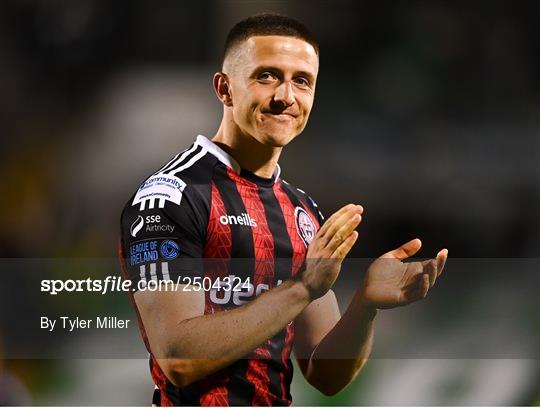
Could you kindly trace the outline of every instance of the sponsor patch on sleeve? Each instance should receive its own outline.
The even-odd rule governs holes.
[[[156,262],[161,259],[170,261],[176,259],[180,254],[180,246],[173,240],[169,239],[165,240],[153,239],[146,239],[133,244],[129,248],[129,261],[131,266],[135,266],[147,263]]]
[[[158,174],[151,177],[144,182],[139,188],[133,200],[132,205],[140,204],[140,210],[144,210],[146,208],[155,208],[157,202],[158,208],[163,208],[166,201],[169,201],[179,205],[181,201],[183,191],[186,187],[186,183],[178,177],[171,175]]]

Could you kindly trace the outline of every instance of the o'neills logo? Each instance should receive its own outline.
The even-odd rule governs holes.
[[[257,227],[257,223],[255,219],[251,218],[248,213],[243,213],[240,215],[223,215],[219,217],[219,222],[224,225],[241,225],[246,226]]]

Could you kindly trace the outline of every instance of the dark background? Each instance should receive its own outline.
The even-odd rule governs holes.
[[[327,216],[348,202],[361,203],[365,209],[359,240],[350,257],[374,257],[419,236],[425,244],[420,256],[431,256],[442,247],[449,248],[451,258],[538,258],[540,251],[540,3],[535,1],[406,2],[284,1],[69,1],[5,0],[0,3],[0,169],[3,175],[0,209],[0,254],[5,258],[115,257],[121,208],[145,177],[191,143],[198,132],[212,137],[220,124],[221,108],[211,89],[211,75],[218,69],[226,31],[239,19],[261,11],[278,11],[300,19],[316,34],[321,46],[321,64],[315,104],[307,129],[285,150],[280,161],[283,178],[308,192]],[[48,364],[40,371],[28,361],[7,363],[29,389],[31,401],[77,404],[78,399],[50,395],[35,374],[53,372]],[[458,278],[447,278],[446,289],[481,288],[489,284],[489,270]],[[490,402],[530,404],[538,395],[538,388],[526,388],[525,392]],[[478,295],[488,306],[505,296],[505,283],[496,291]],[[517,288],[515,299],[519,300],[520,271],[509,271],[506,289]],[[403,403],[407,399],[386,400],[374,399],[337,400],[341,403]],[[460,404],[463,400],[441,397],[427,402]],[[18,303],[31,303],[33,294],[19,293]],[[455,292],[448,291],[444,298],[455,304]],[[447,395],[468,395],[458,387]],[[10,337],[10,328],[3,324],[4,336]],[[90,404],[115,401],[89,399]],[[133,399],[133,404],[147,404],[147,400]],[[527,310],[537,317],[538,307]],[[485,400],[463,399],[483,404]],[[148,376],[142,367],[139,377]]]
[[[241,17],[263,10],[279,10],[299,18],[315,32],[321,43],[321,67],[315,106],[307,129],[282,155],[283,178],[310,192],[327,216],[349,201],[362,203],[367,210],[355,256],[374,256],[412,237],[422,237],[429,252],[446,245],[454,257],[536,257],[539,252],[540,197],[539,190],[540,3],[532,2],[277,2],[77,1],[3,1],[0,5],[0,95],[2,127],[2,166],[5,176],[2,214],[10,214],[0,227],[3,256],[49,256],[54,253],[97,255],[114,253],[118,212],[145,175],[189,144],[198,132],[213,136],[219,124],[221,109],[210,88],[211,75],[220,64],[221,48],[227,29]]]

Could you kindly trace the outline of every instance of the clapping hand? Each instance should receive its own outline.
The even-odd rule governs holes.
[[[362,303],[369,308],[387,309],[409,304],[426,297],[429,290],[435,284],[436,280],[442,273],[448,254],[448,249],[441,249],[435,258],[423,261],[405,263],[401,261],[412,256],[418,252],[421,246],[421,241],[415,238],[398,248],[386,253],[377,259],[369,267],[363,285],[360,290],[360,298]]]

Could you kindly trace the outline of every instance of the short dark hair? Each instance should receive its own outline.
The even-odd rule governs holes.
[[[315,38],[312,34],[304,25],[294,18],[275,13],[261,13],[249,17],[239,22],[232,27],[228,34],[225,44],[223,59],[224,60],[231,49],[239,43],[244,41],[253,36],[269,36],[273,35],[294,37],[303,40],[312,45],[318,56],[319,52],[319,47]]]

